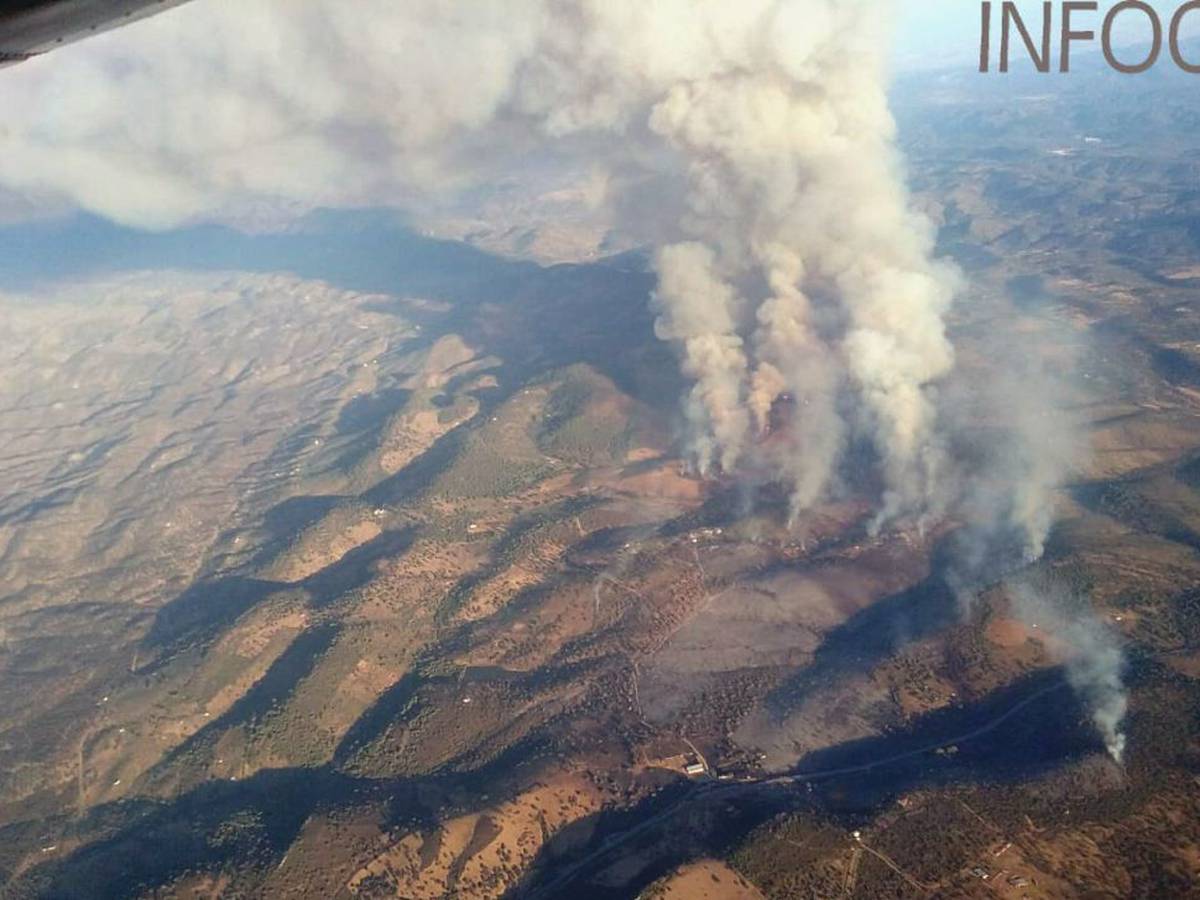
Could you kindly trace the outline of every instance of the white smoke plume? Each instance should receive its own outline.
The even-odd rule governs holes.
[[[1088,709],[1110,755],[1120,764],[1127,743],[1122,726],[1128,703],[1123,676],[1124,656],[1117,636],[1098,619],[1087,598],[1075,596],[1038,567],[1029,571],[1027,567],[1043,558],[1051,532],[1058,489],[1084,461],[1086,450],[1078,426],[1069,411],[1069,372],[1074,371],[1075,336],[1045,320],[1031,322],[1012,309],[1004,323],[989,322],[990,337],[974,353],[990,360],[1003,359],[1004,366],[987,365],[985,382],[950,404],[970,407],[975,423],[962,422],[960,412],[948,414],[957,433],[975,432],[974,465],[965,467],[966,485],[955,511],[965,520],[948,577],[966,611],[972,607],[981,589],[1003,581],[1011,600],[1011,612],[1023,622],[1038,629],[1060,653],[1071,686]],[[1046,359],[1057,359],[1059,369],[1046,365]]]
[[[778,245],[769,250],[772,296],[759,307],[757,314],[759,327],[755,334],[758,363],[751,386],[750,406],[759,432],[766,429],[773,404],[779,396],[789,391],[796,401],[791,440],[775,464],[792,486],[790,518],[794,518],[823,497],[844,442],[845,426],[834,404],[841,386],[840,369],[831,351],[814,331],[812,303],[799,287],[803,280],[803,264],[798,254]]]
[[[886,36],[877,23],[885,4],[870,2],[818,2],[776,3],[770,29],[700,77],[673,86],[653,110],[649,125],[686,159],[690,187],[684,229],[713,249],[731,294],[744,291],[756,312],[753,358],[756,372],[746,388],[755,422],[760,429],[773,402],[786,392],[798,405],[796,466],[784,468],[793,483],[793,513],[819,499],[833,476],[844,427],[835,410],[840,371],[857,391],[861,416],[882,459],[887,490],[882,518],[905,512],[927,512],[942,460],[929,388],[952,368],[953,356],[942,321],[955,287],[953,272],[932,259],[932,229],[910,207],[893,145],[894,127],[886,103]],[[660,291],[668,310],[692,304],[695,296]],[[732,444],[717,438],[728,461],[742,454],[741,432]],[[820,329],[810,297],[816,294],[829,306]],[[662,259],[660,269],[665,278],[674,259]]]
[[[948,423],[946,429],[961,444],[953,455],[959,459],[946,478],[947,501],[965,527],[959,532],[951,580],[955,581],[965,605],[973,602],[975,589],[1000,580],[1012,572],[1043,557],[1054,520],[1059,488],[1078,470],[1086,456],[1086,442],[1070,410],[1070,373],[1074,371],[1073,335],[1045,320],[1032,325],[1017,309],[1007,308],[1001,316],[987,322],[988,338],[965,350],[958,381],[943,394],[942,410]],[[1048,366],[1046,359],[1057,359],[1057,367]]]
[[[1118,763],[1122,763],[1126,745],[1126,737],[1122,727],[1129,706],[1123,677],[1124,657],[1115,635],[1101,624],[1088,610],[1070,610],[1069,599],[1047,586],[1035,586],[1026,580],[1009,586],[1014,610],[1022,620],[1043,629],[1062,645],[1066,672],[1070,684],[1091,712],[1093,723],[1101,736],[1111,757]]]
[[[955,288],[952,270],[932,260],[932,228],[909,206],[886,102],[889,0],[479,0],[466,4],[381,0],[196,0],[164,15],[6,71],[0,85],[4,117],[0,188],[21,199],[72,203],[122,222],[155,227],[257,209],[362,204],[420,207],[527,164],[531,152],[578,158],[582,169],[608,168],[612,209],[630,205],[628,185],[677,183],[652,193],[670,207],[654,217],[660,335],[674,344],[695,387],[685,405],[699,468],[735,469],[773,405],[785,393],[795,402],[794,453],[778,455],[780,475],[792,483],[794,514],[824,496],[849,430],[866,431],[878,451],[886,490],[881,518],[927,512],[943,461],[931,389],[953,366],[942,318]],[[644,231],[647,223],[625,221],[617,226]]]
[[[658,253],[656,261],[660,276],[657,298],[661,310],[655,329],[658,337],[676,343],[680,349],[683,372],[695,382],[684,408],[693,430],[694,449],[701,473],[709,471],[716,455],[725,470],[734,468],[749,432],[750,414],[745,402],[747,361],[741,337],[737,333],[736,314],[739,303],[732,288],[716,271],[713,251],[703,244],[691,242],[667,246]]]

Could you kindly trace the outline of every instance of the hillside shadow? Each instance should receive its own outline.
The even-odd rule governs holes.
[[[179,653],[191,648],[207,646],[250,609],[270,595],[288,590],[290,586],[279,582],[236,576],[199,581],[162,605],[155,614],[151,625],[141,644],[143,648],[153,652],[158,662],[138,670],[143,673]]]
[[[329,605],[339,598],[365,585],[375,577],[377,564],[381,561],[398,557],[411,547],[420,530],[416,526],[384,532],[375,538],[349,551],[338,560],[298,583],[310,594],[310,605],[317,608]]]
[[[34,290],[58,282],[121,272],[166,270],[292,274],[355,292],[383,295],[373,308],[380,313],[393,312],[425,326],[431,342],[438,334],[457,331],[471,344],[532,372],[578,362],[593,364],[629,393],[655,406],[665,400],[662,379],[678,379],[668,348],[653,338],[653,318],[648,302],[654,279],[640,254],[627,254],[586,263],[547,266],[493,255],[462,242],[432,238],[413,231],[399,214],[388,210],[316,210],[283,233],[247,234],[220,225],[202,225],[165,232],[151,232],[120,226],[91,215],[0,227],[0,290]],[[650,383],[644,383],[630,357],[647,348],[661,370]],[[414,308],[404,300],[415,297],[447,304],[447,311]],[[668,393],[671,405],[680,393]]]
[[[463,815],[479,810],[484,790],[499,795],[518,779],[534,777],[526,770],[544,755],[536,738],[515,745],[486,765],[469,772],[372,778],[342,772],[330,766],[266,769],[242,780],[209,780],[167,801],[133,798],[93,807],[80,819],[61,818],[57,823],[63,842],[83,841],[78,850],[36,865],[3,887],[3,896],[52,897],[61,900],[103,900],[156,894],[181,876],[239,871],[250,876],[249,896],[257,896],[257,880],[278,869],[311,817],[367,808],[376,810],[371,820],[383,832],[435,829],[451,809]],[[241,897],[244,885],[229,890]]]
[[[753,829],[782,814],[808,811],[827,819],[864,821],[875,816],[898,796],[920,790],[961,784],[1008,783],[1034,778],[1103,749],[1079,700],[1066,684],[1061,669],[1042,671],[999,690],[972,705],[935,711],[892,733],[849,742],[809,754],[788,777],[747,781],[679,783],[645,800],[632,810],[601,812],[560,830],[542,849],[527,878],[504,896],[540,900],[562,896],[601,900],[633,896],[678,866],[704,857],[727,857]],[[592,878],[625,858],[633,872],[631,880],[618,885],[597,884]]]
[[[80,214],[67,218],[0,227],[0,287],[21,291],[46,282],[117,272],[174,269],[196,271],[290,272],[303,278],[323,280],[350,290],[385,293],[454,293],[461,302],[482,285],[489,285],[491,297],[511,298],[517,279],[538,270],[535,264],[503,260],[460,242],[428,238],[409,230],[400,214],[384,210],[321,210],[308,215],[286,232],[250,235],[222,225],[201,225],[157,233],[118,225],[96,216]]]
[[[267,510],[262,520],[262,528],[267,534],[269,541],[277,541],[288,538],[315,524],[347,499],[340,495],[302,495],[290,497]]]
[[[159,658],[164,659],[186,649],[206,646],[256,605],[271,596],[287,592],[306,595],[310,606],[320,608],[369,582],[375,576],[375,566],[379,561],[400,555],[412,545],[417,533],[416,527],[385,532],[347,553],[339,559],[315,573],[295,583],[236,576],[201,580],[161,606],[143,642],[145,649],[154,650]]]
[[[1070,489],[1071,497],[1086,509],[1095,514],[1110,517],[1139,532],[1154,535],[1200,552],[1200,534],[1178,516],[1143,491],[1144,481],[1135,477],[1092,482],[1074,485]],[[1189,470],[1184,466],[1179,473],[1185,485]]]
[[[108,833],[66,857],[37,866],[8,885],[17,895],[96,900],[140,896],[189,873],[218,872],[230,866],[268,871],[279,864],[311,815],[373,802],[403,809],[408,820],[432,822],[435,810],[426,804],[450,794],[436,779],[383,781],[352,777],[327,768],[268,769],[242,781],[209,781],[167,803],[138,800],[93,809],[77,827],[79,834]]]
[[[271,712],[284,704],[301,681],[312,673],[321,657],[332,645],[341,631],[337,625],[323,623],[302,631],[270,666],[264,674],[221,715],[210,721],[169,752],[148,771],[143,779],[148,786],[170,778],[181,767],[186,770],[189,760],[194,760],[192,775],[198,780],[204,779],[211,751],[224,733],[236,727],[258,723]]]
[[[1017,534],[1001,530],[986,534],[986,540],[967,526],[948,532],[932,549],[929,575],[918,583],[868,605],[825,634],[810,663],[786,679],[766,697],[766,709],[779,721],[801,706],[811,692],[835,681],[867,674],[880,663],[902,652],[905,648],[966,621],[963,594],[975,594],[1027,566]],[[987,553],[981,556],[978,548],[987,546]]]
[[[772,716],[781,719],[800,707],[812,692],[832,683],[870,672],[876,665],[898,653],[906,646],[943,631],[961,620],[961,610],[956,597],[941,574],[935,572],[915,586],[895,593],[861,610],[825,635],[810,664],[786,679],[766,697],[765,706]]]

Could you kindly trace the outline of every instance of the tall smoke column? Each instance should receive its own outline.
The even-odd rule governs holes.
[[[751,388],[751,407],[759,430],[765,430],[774,400],[785,391],[792,392],[796,410],[791,426],[793,432],[791,451],[776,464],[792,486],[789,514],[790,523],[824,495],[844,441],[845,425],[834,406],[839,384],[839,366],[813,328],[813,310],[809,298],[797,287],[803,280],[803,265],[797,253],[776,244],[761,251],[771,274],[772,296],[757,309],[759,328],[755,336],[759,362]]]
[[[931,226],[911,210],[894,148],[894,125],[887,108],[884,66],[886,40],[877,23],[884,3],[811,1],[771,6],[760,31],[747,34],[746,54],[720,61],[703,77],[672,86],[651,115],[650,126],[682,154],[690,174],[689,212],[683,227],[714,250],[720,271],[733,283],[772,290],[758,305],[755,351],[757,370],[748,394],[759,425],[775,397],[786,391],[800,402],[798,463],[784,468],[793,485],[793,515],[820,498],[833,474],[844,431],[835,410],[839,379],[830,374],[842,368],[861,397],[861,424],[870,429],[882,460],[887,491],[881,520],[901,513],[929,513],[941,460],[930,388],[954,363],[942,320],[956,287],[952,270],[933,261]],[[828,299],[837,312],[827,336],[815,330],[806,290]],[[703,301],[702,297],[671,292],[660,295],[669,311]],[[727,456],[740,457],[739,445],[725,447]],[[660,270],[664,280],[672,277],[668,261]]]
[[[1126,744],[1126,737],[1121,727],[1129,705],[1123,677],[1124,658],[1116,638],[1089,613],[1066,615],[1066,598],[1052,596],[1052,592],[1023,581],[1012,586],[1015,612],[1026,622],[1036,623],[1065,645],[1066,654],[1065,665],[1068,681],[1090,710],[1093,722],[1104,741],[1109,754],[1118,763],[1122,762]]]
[[[1067,408],[1069,392],[1063,376],[1046,367],[1046,359],[1057,359],[1066,371],[1074,371],[1073,359],[1063,353],[1071,346],[1072,336],[1043,321],[1040,332],[1014,307],[1005,318],[997,318],[989,327],[989,337],[966,355],[989,360],[1004,359],[1002,367],[989,364],[975,376],[983,380],[958,396],[947,390],[942,410],[952,423],[948,429],[961,437],[974,435],[966,460],[946,479],[948,496],[944,501],[966,525],[956,536],[957,546],[950,576],[967,607],[974,601],[974,591],[1042,558],[1055,516],[1056,492],[1086,457],[1087,445]]]
[[[701,473],[707,473],[719,452],[721,466],[728,471],[736,465],[749,429],[749,414],[743,399],[747,366],[742,339],[736,334],[736,299],[732,287],[717,275],[713,251],[700,243],[680,243],[663,248],[656,257],[660,278],[656,299],[663,311],[656,323],[656,335],[680,345],[683,373],[696,381],[684,406],[692,431],[693,447]]]

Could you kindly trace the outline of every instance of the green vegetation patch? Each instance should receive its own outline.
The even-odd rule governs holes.
[[[577,465],[617,464],[623,461],[633,442],[633,429],[626,412],[628,401],[609,380],[587,366],[577,365],[562,371],[545,404],[545,412],[536,430],[536,443],[544,453]]]

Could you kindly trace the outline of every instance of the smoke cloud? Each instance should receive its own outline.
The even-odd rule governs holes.
[[[822,497],[833,476],[847,426],[867,429],[880,456],[886,490],[881,518],[927,511],[942,459],[930,387],[951,370],[953,357],[942,320],[956,288],[953,271],[932,259],[932,228],[910,208],[893,142],[894,126],[886,103],[886,35],[877,22],[887,4],[805,2],[774,5],[765,28],[701,77],[670,85],[651,111],[650,126],[685,160],[689,189],[682,227],[712,251],[716,264],[707,269],[726,286],[703,292],[672,291],[674,265],[691,262],[678,255],[660,255],[660,301],[670,317],[718,295],[734,308],[753,308],[749,382],[723,357],[712,356],[711,374],[723,385],[722,397],[745,396],[757,430],[763,430],[774,402],[787,394],[798,409],[792,427],[795,449],[780,473],[791,482],[793,515]],[[725,468],[743,456],[745,439],[740,420],[729,437],[699,428],[698,444],[717,443]],[[856,422],[844,423],[837,411],[838,392],[848,384],[856,394]]]
[[[933,257],[934,229],[909,201],[887,101],[888,0],[477,0],[461,5],[437,0],[197,0],[168,13],[16,67],[0,77],[0,197],[13,209],[68,203],[126,224],[158,228],[267,210],[278,217],[318,206],[388,205],[420,212],[547,158],[580,170],[618,226],[655,246],[657,335],[674,347],[692,387],[685,400],[688,448],[700,472],[731,471],[750,461],[789,485],[793,519],[834,490],[847,446],[867,440],[874,449],[882,491],[876,527],[900,517],[921,522],[951,509],[970,523],[961,564],[963,585],[978,585],[1015,542],[1022,564],[1042,556],[1061,462],[1039,432],[1046,420],[1019,406],[1005,417],[1013,450],[977,477],[952,464],[942,386],[956,363],[943,320],[959,286],[956,270]],[[1083,625],[1075,643],[1098,654],[1074,676],[1094,700],[1099,723],[1118,754],[1119,680],[1112,677],[1112,653]]]
[[[734,470],[751,450],[780,398],[788,397],[797,410],[788,427],[794,451],[768,460],[792,486],[793,515],[825,496],[849,433],[870,435],[879,455],[885,492],[880,520],[928,511],[943,459],[931,389],[954,362],[942,319],[956,286],[953,271],[932,259],[933,229],[911,208],[903,183],[886,96],[889,0],[479,0],[473,3],[307,0],[203,0],[5,73],[0,90],[6,121],[0,187],[22,198],[66,201],[122,222],[155,227],[255,210],[370,203],[420,209],[527,163],[532,152],[607,170],[608,206],[621,211],[650,180],[665,204],[646,237],[657,246],[659,335],[673,344],[694,387],[685,404],[689,445],[699,470]],[[618,227],[644,232],[648,223],[624,221]]]

